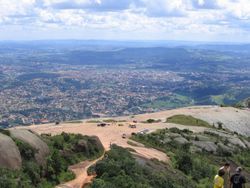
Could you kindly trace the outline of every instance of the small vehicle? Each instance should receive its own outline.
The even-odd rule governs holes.
[[[99,127],[104,127],[108,124],[104,123],[100,123],[96,125]]]
[[[131,125],[130,123],[129,128],[136,128],[136,125],[132,124]]]
[[[126,139],[124,138],[126,138],[126,134],[124,134],[126,133],[122,134],[122,138]]]

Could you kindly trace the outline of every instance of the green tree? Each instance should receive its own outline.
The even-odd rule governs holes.
[[[177,162],[177,168],[182,171],[186,174],[190,174],[191,170],[192,172],[193,164],[192,159],[190,155],[191,154],[185,153],[180,152],[178,156],[177,157],[176,164]]]
[[[31,180],[34,185],[36,185],[41,181],[40,168],[35,162],[29,161],[30,162],[25,162],[23,169],[23,172],[26,173]]]

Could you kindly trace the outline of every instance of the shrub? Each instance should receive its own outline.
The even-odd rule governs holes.
[[[219,129],[223,129],[223,123],[221,122],[217,122],[218,128]]]
[[[18,147],[23,160],[28,161],[33,160],[35,157],[35,153],[38,151],[29,145],[29,144],[17,139],[14,139],[15,142],[17,146]]]
[[[176,163],[178,169],[182,171],[186,174],[190,174],[190,171],[191,173],[193,167],[192,166],[193,164],[192,159],[190,155],[191,154],[183,153],[182,152],[178,154],[176,158],[177,158]]]
[[[9,130],[3,129],[0,128],[0,133],[4,134],[8,136],[10,136],[10,134]]]

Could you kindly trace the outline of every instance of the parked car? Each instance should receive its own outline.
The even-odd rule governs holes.
[[[100,123],[96,125],[100,127],[104,127],[108,124],[104,123]]]
[[[122,134],[122,138],[126,139],[124,138],[126,138],[126,134],[124,134],[126,133]]]
[[[136,128],[136,125],[132,124],[130,124],[129,127],[132,128]]]

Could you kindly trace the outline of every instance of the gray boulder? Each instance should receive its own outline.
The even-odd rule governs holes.
[[[10,132],[12,137],[20,140],[28,144],[37,151],[35,155],[35,158],[38,164],[40,165],[44,165],[46,162],[46,158],[49,154],[49,149],[47,144],[37,135],[33,133],[28,130],[20,129],[11,129]]]
[[[167,133],[170,135],[167,135],[171,138],[181,137],[181,135],[177,133]]]
[[[161,142],[164,144],[170,143],[172,141],[169,137],[165,137],[167,138],[164,138]]]
[[[232,137],[228,139],[229,143],[233,144],[234,145],[238,146],[245,149],[246,147],[246,145],[241,141],[242,140],[237,137]]]
[[[216,153],[215,152],[217,151],[218,147],[214,142],[206,141],[192,141],[193,144],[198,147],[208,152]]]
[[[203,135],[198,135],[196,136],[199,141],[207,141],[212,140],[208,137]]]
[[[227,146],[221,143],[218,143],[218,148],[219,146],[218,150],[221,149],[224,151],[222,152],[227,152],[232,153],[234,149],[234,148]]]
[[[180,144],[184,144],[189,143],[189,141],[183,137],[177,137],[173,139],[175,141]]]
[[[0,133],[0,167],[2,167],[10,169],[20,169],[22,165],[22,161],[20,153],[18,149],[18,148],[15,143],[10,137]]]

